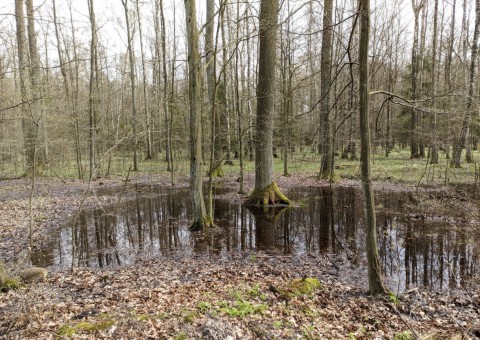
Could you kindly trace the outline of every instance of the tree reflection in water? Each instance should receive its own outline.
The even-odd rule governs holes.
[[[75,262],[77,266],[104,267],[131,264],[139,257],[164,256],[168,257],[177,254],[209,253],[228,258],[234,253],[261,251],[276,254],[289,254],[293,256],[339,254],[348,258],[347,269],[363,267],[365,263],[364,246],[363,211],[359,193],[356,188],[301,188],[287,193],[299,206],[291,208],[270,207],[265,210],[219,199],[215,200],[215,214],[218,231],[209,235],[193,234],[188,231],[191,215],[188,191],[154,186],[136,187],[136,194],[117,206],[83,210],[77,220],[75,243],[77,249]],[[400,193],[389,192],[376,194],[378,233],[381,264],[392,289],[404,289],[414,286],[422,285],[438,289],[460,286],[464,281],[478,276],[478,243],[480,231],[457,219],[441,219],[436,216],[418,216],[410,213],[405,204],[411,200],[410,196]],[[71,260],[71,230],[67,224],[49,244],[34,249],[34,264],[68,266]]]

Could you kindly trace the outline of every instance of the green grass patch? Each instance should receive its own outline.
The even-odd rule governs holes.
[[[239,300],[232,303],[233,304],[225,303],[225,301],[221,302],[219,307],[219,311],[224,313],[232,317],[237,317],[241,318],[251,314],[256,314],[261,313],[267,309],[267,306],[263,304],[254,304],[249,301]]]
[[[105,320],[101,321],[92,323],[88,322],[81,322],[75,325],[63,325],[58,329],[57,334],[61,336],[72,336],[79,333],[79,332],[92,333],[97,331],[104,330],[110,327],[115,324],[115,320]]]

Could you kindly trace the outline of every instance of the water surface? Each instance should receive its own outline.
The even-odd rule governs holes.
[[[213,254],[227,258],[233,254],[260,252],[270,254],[296,256],[323,256],[335,263],[339,270],[350,270],[366,267],[364,247],[365,239],[362,199],[360,191],[354,187],[338,188],[300,188],[288,192],[288,196],[297,203],[298,207],[260,209],[220,199],[215,199],[215,222],[223,232],[218,235],[205,237],[188,231],[191,220],[191,204],[188,189],[178,189],[143,185],[136,187],[136,195],[122,203],[100,208],[82,210],[76,219],[61,229],[48,246],[37,250],[35,261],[38,265],[70,266],[72,259],[72,243],[75,244],[75,265],[90,267],[110,267],[133,264],[140,258],[181,254]],[[478,262],[480,233],[478,226],[473,226],[464,218],[444,216],[426,216],[412,213],[410,206],[415,203],[410,194],[393,192],[376,193],[378,239],[382,268],[392,289],[402,289],[422,285],[438,289],[459,287],[466,280],[478,276]],[[72,242],[72,225],[74,225],[74,242]]]

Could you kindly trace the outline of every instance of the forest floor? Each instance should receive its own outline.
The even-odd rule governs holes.
[[[73,336],[80,338],[136,338],[211,339],[296,338],[329,339],[349,338],[450,339],[480,338],[480,281],[477,276],[462,289],[438,292],[420,288],[411,289],[399,295],[373,297],[367,293],[366,275],[353,275],[352,265],[347,261],[335,264],[329,258],[318,255],[303,257],[240,253],[227,260],[212,256],[176,255],[171,257],[139,260],[135,265],[108,269],[78,268],[75,273],[53,267],[45,281],[0,293],[0,338],[42,339]],[[119,201],[118,190],[126,184],[124,177],[88,182],[73,180],[37,179],[29,210],[31,182],[23,179],[0,181],[0,255],[12,275],[25,264],[13,262],[27,249],[30,224],[34,231],[34,243],[41,244],[55,229],[69,221],[82,208]],[[417,192],[414,186],[377,181],[376,190],[410,191],[420,203],[417,208],[422,212],[440,209],[466,214],[472,219],[480,220],[478,205],[465,197],[476,197],[476,193],[460,188],[431,188]],[[293,187],[329,185],[305,174],[278,178],[280,188],[286,190]],[[129,196],[135,184],[149,183],[169,186],[168,179],[148,174],[137,174],[128,180],[122,200]],[[312,285],[308,291],[296,290],[297,283],[312,281],[306,278],[317,278],[321,286]],[[230,175],[223,184],[238,190],[238,183]],[[234,193],[224,195],[228,200],[243,200],[247,196]],[[355,180],[345,180],[334,185],[359,186]],[[247,175],[245,189],[252,190],[253,178]],[[184,178],[177,180],[176,187],[187,187],[188,181]]]

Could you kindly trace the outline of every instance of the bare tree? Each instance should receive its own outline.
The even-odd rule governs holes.
[[[371,153],[370,140],[369,113],[369,83],[368,60],[368,54],[370,27],[370,0],[360,0],[360,35],[359,48],[359,77],[360,117],[361,151],[361,173],[365,212],[365,226],[367,235],[366,240],[369,290],[371,294],[382,294],[386,292],[383,282],[378,251],[376,231],[376,223],[374,199],[371,180],[370,151]]]
[[[333,44],[332,36],[333,32],[332,20],[333,12],[333,0],[324,0],[323,28],[321,54],[321,85],[320,90],[321,106],[320,110],[321,120],[321,143],[322,141],[321,152],[322,157],[319,177],[325,179],[330,179],[333,174],[333,132],[330,114],[330,102],[331,72],[332,64],[331,59]]]
[[[146,64],[145,56],[143,39],[142,20],[140,6],[140,0],[135,0],[135,5],[137,17],[138,28],[140,47],[140,51],[142,70],[142,79],[143,101],[144,105],[143,106],[145,115],[146,145],[147,152],[146,153],[146,159],[153,159],[152,142],[152,135],[151,130],[152,122],[149,101]]]
[[[95,150],[96,146],[96,109],[98,98],[98,71],[96,59],[97,59],[97,30],[95,17],[94,4],[93,0],[88,0],[91,35],[90,48],[90,67],[89,90],[89,167],[89,178],[92,179],[94,175],[96,164]]]
[[[138,171],[138,163],[137,148],[138,144],[137,129],[137,117],[136,94],[136,86],[135,81],[136,77],[135,66],[135,60],[134,53],[132,45],[133,39],[133,33],[130,24],[128,5],[128,0],[121,0],[124,8],[126,24],[127,36],[127,45],[129,60],[130,76],[131,98],[131,102],[132,118],[131,118],[133,134],[133,171]]]
[[[477,69],[478,42],[480,31],[480,0],[475,0],[475,24],[473,40],[471,47],[470,71],[468,81],[468,90],[465,107],[465,111],[459,136],[455,139],[453,147],[453,156],[451,165],[454,167],[460,167],[462,150],[465,146],[468,139],[470,124],[472,113],[472,106],[474,105],[475,87],[475,80]]]
[[[256,205],[265,205],[278,203],[287,204],[291,202],[280,191],[277,185],[273,180],[273,121],[275,78],[276,44],[278,21],[278,0],[261,0],[260,7],[259,45],[258,66],[257,104],[256,127],[255,156],[255,188],[251,196]]]
[[[213,220],[207,213],[204,200],[202,186],[202,144],[201,111],[201,99],[200,66],[201,68],[198,41],[198,33],[196,15],[196,7],[195,0],[184,0],[186,17],[188,54],[189,88],[190,120],[190,182],[193,210],[193,222],[190,228],[191,231],[201,230],[213,226]]]

